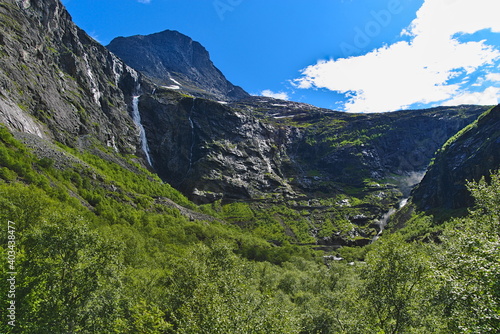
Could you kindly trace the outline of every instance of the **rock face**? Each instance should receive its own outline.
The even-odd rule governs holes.
[[[73,24],[70,16],[58,0],[33,1],[7,0],[0,4],[0,74],[0,121],[12,129],[32,133],[42,137],[51,138],[68,145],[75,147],[79,145],[81,139],[91,136],[103,144],[123,153],[136,153],[138,145],[138,130],[129,116],[131,97],[138,83],[139,74]]]
[[[237,110],[221,103],[199,98],[181,96],[175,92],[160,88],[152,95],[144,95],[140,101],[140,108],[143,113],[144,126],[148,129],[148,134],[151,152],[157,172],[165,180],[185,193],[192,199],[198,202],[208,202],[223,198],[230,200],[240,199],[261,198],[267,193],[293,193],[292,189],[284,179],[282,170],[286,152],[279,148],[275,128],[260,121],[249,113]]]
[[[139,105],[143,122],[148,134],[148,140],[156,171],[166,181],[181,190],[191,199],[197,202],[209,202],[220,198],[229,200],[326,196],[331,196],[343,191],[344,186],[363,188],[368,180],[380,180],[396,175],[395,181],[403,193],[408,193],[411,185],[416,184],[420,179],[414,177],[417,172],[423,172],[435,151],[452,135],[472,121],[487,108],[481,107],[438,108],[420,111],[406,111],[386,114],[354,115],[326,110],[298,103],[259,97],[248,98],[231,104],[225,104],[200,98],[186,97],[175,91],[160,87],[144,86],[144,90],[155,94],[142,94]]]
[[[274,200],[325,197],[332,198],[340,193],[355,192],[351,187],[365,188],[368,184],[375,197],[394,186],[377,184],[391,177],[404,192],[404,181],[427,166],[433,154],[448,138],[485,111],[484,107],[469,106],[366,115],[341,113],[304,104],[261,97],[252,97],[226,80],[209,59],[208,53],[200,44],[177,32],[168,31],[151,35],[116,39],[109,45],[128,65],[73,24],[69,15],[58,0],[9,0],[0,3],[0,88],[0,121],[13,130],[25,132],[83,149],[93,143],[121,153],[134,153],[142,157],[142,164],[149,166],[143,150],[148,148],[154,170],[165,180],[184,192],[191,199],[199,203],[207,203],[218,199],[237,200]],[[131,116],[132,110],[140,121],[142,126],[135,124]],[[145,129],[146,145],[139,134]]]
[[[230,83],[218,69],[213,64],[206,49],[199,43],[176,31],[167,30],[162,32],[145,36],[119,37],[114,39],[107,47],[132,67],[146,75],[158,84],[180,90],[195,96],[225,101],[236,100],[248,97],[247,93],[242,89]]]
[[[422,181],[413,193],[413,200],[419,209],[429,211],[444,210],[463,210],[474,205],[473,200],[466,187],[466,181],[477,181],[483,176],[488,178],[492,172],[500,167],[500,105],[483,114],[474,122],[448,141],[436,154],[434,161]]]
[[[360,185],[367,179],[384,179],[391,175],[405,176],[403,182],[414,184],[420,180],[412,181],[414,173],[423,173],[435,152],[446,140],[475,119],[480,113],[485,111],[486,107],[470,106],[446,107],[423,110],[403,111],[381,114],[349,115],[326,112],[317,120],[304,120],[312,124],[305,129],[303,139],[298,144],[297,159],[303,162],[309,170],[314,170],[317,177],[351,185]]]

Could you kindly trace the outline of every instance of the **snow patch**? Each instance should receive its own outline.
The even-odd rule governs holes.
[[[161,86],[162,88],[175,90],[179,90],[180,88],[180,86],[176,85],[172,85],[168,86]]]
[[[177,85],[180,86],[182,86],[179,82],[172,78],[169,79]]]

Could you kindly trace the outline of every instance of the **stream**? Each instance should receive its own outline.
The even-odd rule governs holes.
[[[378,224],[379,228],[379,232],[372,238],[372,243],[379,239],[379,238],[388,222],[389,218],[395,213],[406,205],[408,201],[408,198],[404,198],[399,202],[397,210],[396,208],[390,208],[387,212],[383,214],[379,220]]]

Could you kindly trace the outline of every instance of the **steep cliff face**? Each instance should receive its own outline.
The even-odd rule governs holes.
[[[275,136],[276,132],[274,128],[261,122],[253,116],[243,111],[232,108],[225,104],[204,99],[184,96],[177,92],[159,87],[154,94],[146,94],[141,97],[139,105],[143,115],[143,123],[147,130],[151,152],[156,170],[162,178],[182,191],[195,201],[204,202],[220,199],[239,199],[262,198],[271,192],[292,193],[291,188],[284,179],[282,168],[286,155],[283,149],[278,148],[279,141]]]
[[[242,89],[230,83],[218,69],[213,64],[206,49],[199,43],[176,31],[167,30],[162,32],[145,36],[119,37],[114,39],[107,47],[132,67],[145,74],[159,84],[200,97],[204,97],[216,100],[236,100],[248,97],[247,93]]]
[[[299,145],[300,159],[320,174],[339,182],[358,185],[366,179],[383,179],[392,175],[405,176],[423,172],[426,168],[434,153],[446,140],[475,119],[486,108],[475,106],[463,106],[459,107],[438,108],[425,110],[404,111],[382,114],[354,115],[339,116],[331,113],[326,113],[319,122],[308,127],[303,140]]]
[[[149,146],[156,170],[163,179],[175,186],[195,201],[208,202],[218,199],[248,199],[313,197],[322,196],[330,197],[354,187],[362,194],[368,183],[390,182],[407,196],[411,185],[418,183],[417,172],[423,173],[433,154],[447,139],[478,116],[487,108],[474,106],[398,112],[386,114],[354,115],[317,108],[309,105],[260,97],[253,97],[228,104],[183,95],[174,90],[145,83],[143,91],[150,92],[141,96],[139,105],[148,137]]]
[[[448,138],[483,112],[486,108],[473,106],[366,115],[341,113],[304,104],[261,97],[251,97],[242,90],[229,83],[213,65],[203,47],[180,33],[168,31],[152,35],[116,39],[109,46],[143,73],[137,72],[74,25],[65,9],[58,0],[32,1],[9,0],[0,4],[1,21],[0,32],[0,121],[14,130],[26,132],[84,149],[93,141],[122,153],[135,153],[143,157],[142,162],[148,166],[148,159],[157,173],[196,202],[205,203],[219,199],[236,200],[286,200],[322,198],[332,199],[339,194],[349,194],[375,203],[369,207],[375,217],[384,207],[397,201],[397,190],[404,193],[413,174],[424,170],[436,149]],[[369,221],[366,216],[354,214],[359,221]],[[136,121],[141,120],[141,127],[134,123],[132,112]]]
[[[380,180],[391,178],[407,196],[409,187],[419,181],[417,174],[423,174],[434,153],[450,137],[477,118],[488,107],[474,106],[445,107],[423,110],[402,111],[380,114],[350,114],[332,111],[294,102],[274,100],[269,98],[253,97],[231,105],[245,110],[281,133],[277,138],[282,138],[284,133],[295,133],[294,137],[285,139],[286,155],[292,163],[293,170],[287,169],[287,178],[294,178],[294,184],[307,192],[327,192],[335,191],[343,184],[350,186],[363,187],[368,180]]]
[[[413,193],[413,200],[419,209],[431,212],[441,211],[445,210],[460,213],[465,213],[465,209],[474,205],[473,200],[466,186],[466,181],[478,181],[482,176],[489,178],[491,172],[497,170],[500,166],[500,105],[481,115],[477,120],[465,128],[445,143],[443,147],[438,151],[431,166],[422,181]]]
[[[0,88],[0,121],[13,130],[28,132],[42,137],[51,138],[71,146],[79,146],[84,138],[95,138],[101,143],[123,153],[135,153],[139,144],[138,129],[129,116],[131,109],[131,97],[138,84],[139,74],[128,66],[73,24],[70,16],[58,0],[32,1],[7,0],[0,4]]]

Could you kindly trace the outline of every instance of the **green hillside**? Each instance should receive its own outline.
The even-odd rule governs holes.
[[[103,148],[95,147],[92,153],[48,145],[42,148],[47,152],[51,148],[56,158],[39,159],[5,129],[1,128],[1,149],[0,214],[2,230],[1,251],[4,264],[1,268],[2,309],[7,311],[1,322],[2,333],[409,333],[495,332],[500,328],[499,302],[499,234],[500,174],[493,175],[490,186],[483,182],[469,186],[478,204],[468,217],[450,222],[437,243],[406,242],[397,232],[355,252],[345,249],[345,260],[335,261],[309,249],[283,242],[279,247],[244,231],[230,222],[234,214],[243,215],[246,208],[230,205],[196,206],[156,177],[132,162],[134,157],[124,157]]]

